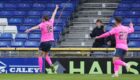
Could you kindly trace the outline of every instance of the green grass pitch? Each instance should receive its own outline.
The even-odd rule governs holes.
[[[0,80],[140,80],[140,75],[127,75],[129,74],[125,75],[127,74],[121,75],[119,76],[121,77],[116,78],[112,78],[111,75],[91,75],[85,74],[87,75],[73,74],[0,74]]]

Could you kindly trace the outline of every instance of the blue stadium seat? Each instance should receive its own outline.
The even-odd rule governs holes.
[[[127,3],[120,3],[119,6],[119,8],[130,8],[131,6],[131,4]]]
[[[129,38],[132,39],[140,39],[140,34],[130,34]]]
[[[123,19],[123,21],[124,24],[129,24],[130,23],[132,19],[130,18],[127,18]]]
[[[22,24],[23,23],[23,19],[21,18],[10,18],[9,20],[8,18],[8,23],[11,24]]]
[[[16,10],[17,7],[15,3],[5,3],[4,5],[4,9],[9,10]]]
[[[49,3],[51,4],[47,4],[46,8],[47,6],[47,10],[53,11],[55,9],[56,5],[57,4]]]
[[[140,16],[140,11],[129,11],[127,15],[127,16],[131,17],[129,16],[137,16],[135,17]]]
[[[53,23],[57,24],[59,24],[55,26],[57,26],[60,24],[64,25],[65,27],[66,25],[66,21],[62,19],[55,19],[55,22]]]
[[[133,3],[132,6],[132,8],[140,8],[140,4],[138,3]]]
[[[0,3],[0,9],[3,9],[4,7],[3,3]]]
[[[13,16],[13,11],[0,11],[0,15],[3,16],[7,16],[5,17],[12,16]]]
[[[125,16],[127,13],[127,11],[116,11],[114,15],[117,16]]]
[[[14,16],[25,16],[26,15],[26,11],[14,11]]]
[[[55,32],[62,32],[63,31],[63,27],[57,26],[55,26],[54,29]]]
[[[66,16],[67,17],[71,16],[71,12],[69,11],[65,11],[61,12],[63,11],[58,11],[56,15],[56,16],[60,16],[61,13],[61,16]]]
[[[41,35],[39,34],[35,34],[31,33],[30,35],[29,33],[29,40],[40,40]]]
[[[16,35],[15,39],[18,40],[23,40],[23,41],[27,39],[28,39],[28,35],[25,33],[20,33],[16,34]]]
[[[134,26],[135,30],[136,31],[140,31],[140,26]]]
[[[1,33],[0,36],[0,40],[12,40],[13,38],[12,34],[10,33]]]
[[[40,23],[41,22],[41,18],[25,18],[24,23],[27,24],[34,24],[35,25]]]
[[[39,3],[35,3],[34,2],[33,7],[32,9],[37,10],[44,10],[45,9],[45,5],[46,5],[48,4]]]
[[[10,43],[10,41],[0,41],[0,47],[9,47]]]
[[[140,47],[140,44],[139,46],[140,42],[138,41],[130,41],[128,45],[130,47]]]
[[[17,27],[19,32],[25,32],[25,30],[31,28],[33,26],[19,26]]]
[[[55,41],[59,41],[60,37],[60,33],[59,32],[55,32],[54,35]]]
[[[65,6],[65,10],[72,11],[74,11],[75,6],[71,3],[64,3],[60,4],[60,9],[64,8]]]
[[[28,14],[30,16],[41,16],[41,11],[29,11]]]
[[[29,9],[27,10],[31,9],[31,6],[33,6],[29,3],[19,3],[18,5],[17,3],[17,8],[20,9],[24,10],[22,9]]]
[[[12,41],[11,43],[11,47],[23,47],[24,45],[25,44],[21,41]]]
[[[42,15],[52,16],[52,11],[44,11],[43,10]]]
[[[40,43],[37,41],[26,41],[24,45],[24,47],[38,47]]]

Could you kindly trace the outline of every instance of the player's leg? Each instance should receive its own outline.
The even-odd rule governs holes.
[[[120,65],[116,64],[116,60],[120,58],[118,57],[113,57],[114,70],[114,74],[113,77],[118,77],[118,73],[120,68]]]
[[[41,42],[39,48],[39,52],[38,63],[40,70],[40,72],[42,72],[43,64],[43,58],[42,57],[44,56],[43,49],[43,42]]]
[[[41,51],[38,58],[38,62],[40,70],[40,72],[42,72],[43,64],[43,57],[42,59],[43,55],[43,52]]]
[[[52,61],[49,55],[50,50],[52,45],[52,41],[49,41],[45,43],[45,46],[43,50],[45,54],[45,58],[47,62],[52,70],[52,72],[55,72],[55,69],[53,63],[52,65]]]
[[[50,53],[46,52],[45,54],[46,56],[46,60],[50,67],[53,73],[54,71],[55,73],[55,69],[51,59],[49,55],[48,54]]]

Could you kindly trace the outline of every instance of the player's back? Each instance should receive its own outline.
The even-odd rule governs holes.
[[[116,48],[122,48],[120,49],[128,50],[128,49],[127,39],[129,32],[130,34],[129,27],[121,25],[118,26],[114,28],[116,41]]]
[[[38,26],[40,26],[41,32],[41,42],[49,41],[53,41],[54,39],[54,37],[53,28],[54,30],[53,26],[54,20],[51,20],[43,22]]]

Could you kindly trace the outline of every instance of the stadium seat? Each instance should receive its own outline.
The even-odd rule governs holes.
[[[40,40],[41,35],[39,34],[35,34],[31,33],[30,35],[29,33],[29,40]]]
[[[8,25],[8,21],[7,18],[0,18],[0,26],[7,26]]]
[[[3,3],[0,3],[0,9],[3,9],[4,7]]]
[[[0,33],[3,33],[4,29],[5,26],[0,26]]]
[[[134,26],[135,30],[136,31],[140,31],[140,26]]]
[[[47,4],[46,8],[47,6],[47,10],[52,11],[55,9],[56,5],[57,4],[49,3],[51,4]]]
[[[25,30],[31,28],[33,26],[18,26],[18,31],[21,32],[25,32]]]
[[[0,36],[0,40],[13,40],[13,37],[11,33],[1,33]]]
[[[140,42],[138,41],[130,41],[128,45],[130,47],[140,47],[140,44],[139,46]]]
[[[0,41],[0,47],[9,47],[10,43],[10,41]]]
[[[28,39],[28,34],[24,33],[19,33],[17,34],[16,35],[15,40],[19,40],[24,41],[27,39]]]
[[[54,29],[55,32],[62,32],[63,31],[63,27],[57,26],[55,26]]]
[[[17,6],[16,7],[15,3],[5,3],[4,5],[4,9],[9,10],[16,10]]]
[[[60,9],[63,9],[65,6],[65,10],[72,11],[74,11],[74,5],[71,3],[61,3],[60,5]]]
[[[24,24],[34,24],[35,25],[40,23],[41,22],[41,18],[27,18],[24,20]]]
[[[43,12],[39,11],[29,11],[28,14],[30,16],[41,16],[41,13]]]
[[[34,3],[33,5],[33,9],[36,10],[44,10],[45,9],[45,5],[46,5],[48,4],[38,3]]]
[[[19,31],[17,31],[17,26],[5,26],[4,29],[5,30],[2,32],[6,33],[10,33],[15,34]]]
[[[129,38],[132,39],[140,39],[140,34],[130,34]]]
[[[8,23],[11,24],[22,24],[23,23],[23,19],[21,18],[10,18],[9,20],[8,18]]]
[[[7,17],[12,16],[13,16],[13,11],[0,11],[0,15],[3,16]]]
[[[17,3],[17,8],[20,9],[30,9],[32,5],[29,3],[19,3],[18,5]]]
[[[39,46],[39,42],[37,41],[26,41],[24,45],[24,47],[38,47]]]
[[[13,47],[23,47],[24,45],[25,44],[21,41],[12,41],[10,46]]]
[[[128,11],[123,12],[125,11],[116,11],[114,15],[115,16],[125,16],[126,15]]]
[[[24,11],[14,11],[14,16],[25,16],[26,14],[26,12]]]

